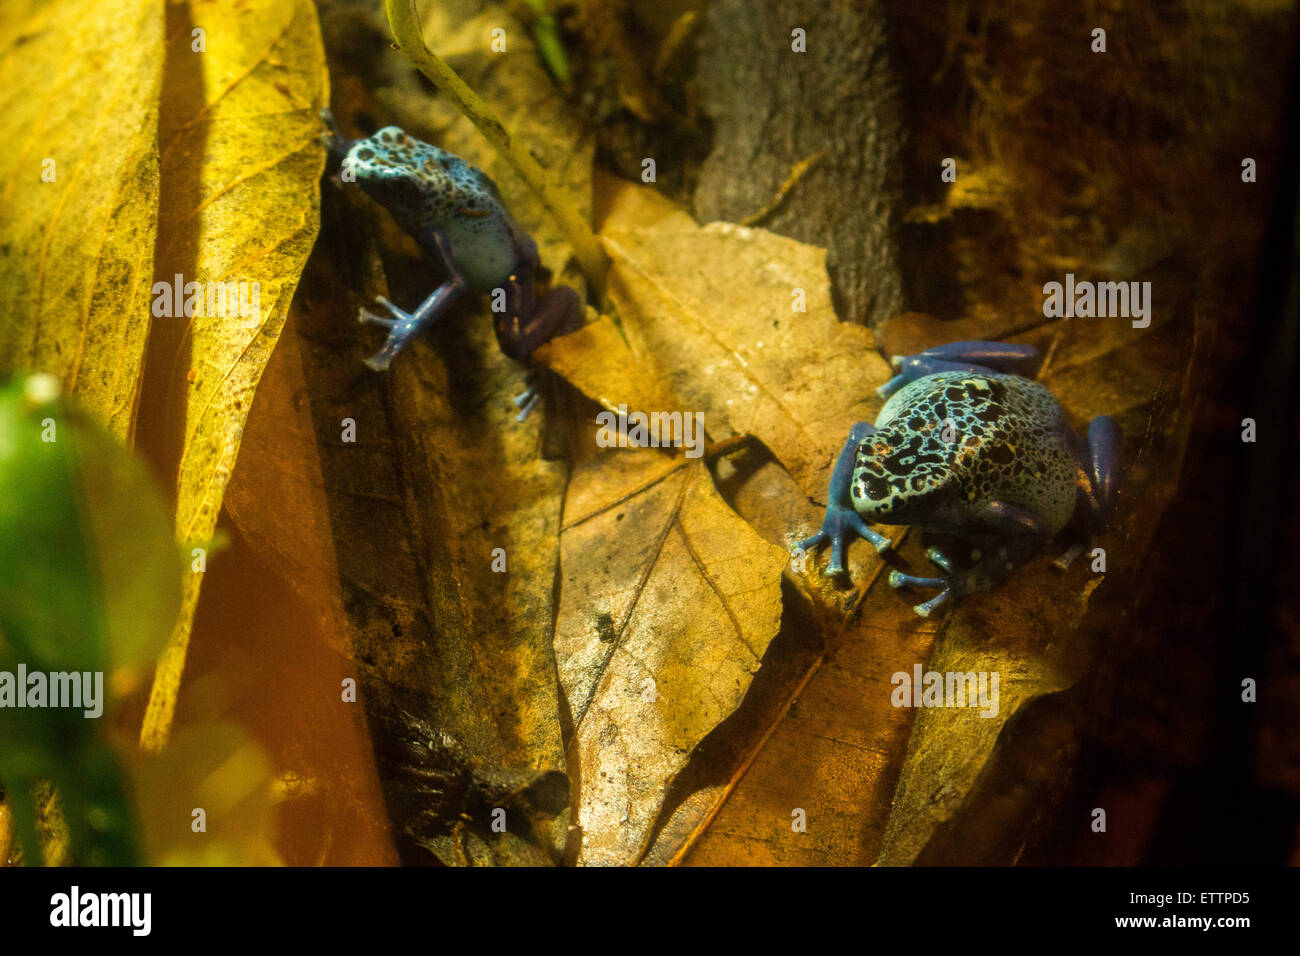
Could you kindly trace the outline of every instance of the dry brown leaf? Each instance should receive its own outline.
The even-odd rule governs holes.
[[[917,620],[908,603],[888,587],[868,589],[847,625],[827,637],[828,651],[814,665],[806,683],[795,689],[796,706],[776,711],[776,725],[738,781],[716,788],[709,803],[722,805],[680,856],[689,865],[747,865],[866,866],[875,861],[912,723],[912,711],[892,707],[890,677],[906,662],[925,661],[940,622]],[[790,825],[795,808],[805,809],[807,831],[798,831]]]
[[[570,766],[579,770],[577,818],[581,831],[580,864],[633,864],[644,851],[668,788],[699,742],[738,706],[780,625],[781,612],[780,576],[788,558],[784,550],[766,542],[722,501],[704,464],[642,449],[606,452],[578,466],[570,483],[561,542],[562,589],[555,638],[557,664],[573,721]]]
[[[683,212],[664,214],[660,197],[649,202],[658,220],[646,226],[640,213],[647,205],[625,195],[606,200],[608,212],[601,234],[613,262],[608,289],[636,359],[661,370],[629,383],[617,396],[589,363],[565,360],[568,339],[556,341],[546,359],[589,397],[652,411],[659,396],[636,392],[632,386],[664,376],[686,411],[703,411],[710,438],[717,440],[744,433],[758,437],[775,453],[809,497],[824,498],[831,468],[851,424],[868,417],[874,388],[890,377],[867,329],[839,322],[831,305],[824,251],[762,230],[716,222],[700,228]],[[623,183],[614,188],[637,193],[646,188]],[[807,312],[794,310],[801,296]]]
[[[667,410],[682,407],[665,375],[657,368],[642,344],[632,345],[607,315],[593,318],[589,308],[588,323],[576,332],[544,344],[532,353],[534,358],[571,382],[581,382],[584,392],[604,408],[617,412],[620,402],[627,403],[634,396],[637,403],[632,408]]]
[[[247,282],[260,301],[250,318],[233,315],[159,319],[153,349],[160,362],[147,381],[157,402],[140,421],[152,430],[154,454],[171,463],[178,455],[176,534],[189,547],[205,547],[211,539],[256,387],[280,333],[300,272],[315,240],[319,219],[319,180],[325,164],[318,115],[325,102],[327,80],[315,6],[307,0],[277,0],[254,12],[236,1],[204,4],[179,19],[170,35],[159,136],[163,205],[168,213],[160,224],[155,269],[157,280],[171,285],[175,276],[200,283]],[[141,737],[143,746],[157,748],[165,743],[180,684],[202,572],[188,570],[181,616],[160,662]],[[207,53],[191,53],[191,20],[205,32]]]
[[[871,582],[886,571],[876,550],[865,542],[853,542],[845,554],[851,588],[816,571],[804,575],[787,568],[782,630],[765,657],[763,669],[738,713],[704,743],[670,801],[673,807],[644,862],[653,864],[706,861],[747,864],[776,860],[798,863],[862,863],[875,858],[861,846],[860,835],[880,832],[911,721],[875,691],[898,646],[909,648],[909,660],[924,659],[936,622],[916,622],[909,606],[893,592],[866,608]],[[802,495],[790,475],[770,457],[742,449],[717,462],[718,487],[728,502],[767,540],[783,548],[821,522],[823,511]],[[791,825],[796,807],[807,812],[808,831],[798,832]],[[897,543],[907,531],[902,527],[881,527]],[[863,818],[875,814],[882,823],[874,828]]]
[[[0,10],[0,126],[11,133],[10,145],[0,155],[0,279],[0,378],[16,371],[44,371],[57,375],[80,403],[124,439],[131,431],[150,320],[149,305],[159,187],[157,148],[158,96],[163,64],[163,11],[154,0],[79,0],[62,4],[8,0]]]
[[[319,614],[322,631],[341,654],[350,654],[347,627],[321,460],[292,310],[282,338],[265,370],[241,441],[240,462],[227,490],[225,507],[236,525],[258,552],[267,556],[283,578]]]

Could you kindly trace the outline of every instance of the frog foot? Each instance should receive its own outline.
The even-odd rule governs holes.
[[[827,575],[836,575],[844,573],[844,548],[853,535],[871,542],[878,552],[883,552],[891,547],[892,543],[889,538],[872,530],[855,510],[832,504],[828,506],[821,529],[814,535],[798,543],[795,547],[795,551],[811,551],[829,540],[832,546],[831,559],[824,572]]]
[[[954,566],[950,559],[934,546],[925,552],[928,559],[944,571],[949,576],[945,578],[937,577],[927,578],[910,575],[894,570],[890,572],[889,583],[894,589],[906,586],[940,588],[940,593],[930,600],[914,606],[913,610],[920,616],[929,617],[931,613],[949,601],[953,596],[952,576],[954,575]]]
[[[367,366],[376,371],[383,371],[390,367],[392,361],[419,329],[420,318],[399,308],[380,295],[374,303],[391,313],[392,319],[374,313],[364,308],[360,310],[358,320],[360,324],[378,325],[388,330],[390,336],[380,351],[366,360]]]
[[[892,570],[889,576],[889,584],[896,589],[907,586],[936,588],[940,589],[940,593],[928,601],[916,605],[912,608],[919,616],[928,617],[937,609],[953,598],[953,591],[948,578],[927,578],[915,576]]]
[[[531,371],[525,378],[525,390],[513,398],[514,404],[521,409],[515,417],[516,422],[521,423],[527,420],[533,410],[540,400],[541,394],[533,379]]]

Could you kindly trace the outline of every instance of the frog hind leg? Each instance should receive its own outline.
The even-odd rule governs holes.
[[[810,551],[829,541],[832,547],[830,561],[824,573],[828,575],[835,575],[844,573],[844,549],[853,534],[870,541],[879,553],[887,550],[892,544],[889,538],[871,529],[853,507],[851,497],[851,485],[858,445],[875,432],[874,425],[860,421],[853,426],[834,467],[829,485],[827,509],[821,529],[814,535],[795,545],[795,551]]]
[[[511,358],[522,359],[550,339],[576,330],[582,326],[582,312],[581,301],[576,291],[565,285],[555,286],[534,305],[531,292],[517,279],[508,284],[506,296],[507,310],[494,318],[494,328],[501,351]]]
[[[1079,489],[1076,510],[1081,517],[1082,535],[1053,564],[1065,571],[1081,553],[1089,547],[1091,535],[1104,532],[1113,518],[1122,472],[1122,435],[1113,418],[1103,415],[1092,419],[1089,424],[1086,443],[1071,431],[1069,438],[1079,462]]]
[[[388,338],[379,352],[366,360],[367,366],[376,371],[386,370],[397,355],[405,348],[409,341],[435,323],[466,290],[468,284],[454,267],[447,238],[442,232],[434,232],[422,245],[429,256],[441,265],[447,277],[421,304],[413,313],[405,312],[381,296],[375,302],[393,317],[386,318],[362,309],[358,320],[364,324],[378,324],[388,329]]]
[[[1089,479],[1089,487],[1085,489],[1087,506],[1098,531],[1108,526],[1114,513],[1122,472],[1122,437],[1119,427],[1111,416],[1101,415],[1092,419],[1088,426],[1086,474]]]
[[[537,347],[554,337],[575,331],[583,325],[582,303],[576,291],[565,285],[554,287],[537,303],[533,303],[531,274],[515,274],[506,286],[506,311],[494,318],[494,329],[501,351],[511,358],[523,359]],[[514,398],[514,403],[521,409],[514,419],[518,422],[525,421],[539,401],[541,394],[531,375],[525,380],[525,390]]]
[[[1032,377],[1040,362],[1040,353],[1034,346],[1000,342],[971,340],[950,343],[907,356],[895,356],[891,362],[896,375],[876,390],[880,398],[887,398],[909,382],[937,372],[954,371],[995,373],[1004,372]]]
[[[914,606],[914,610],[919,616],[928,617],[936,610],[951,601],[964,595],[993,588],[1041,546],[1050,536],[1043,521],[1030,512],[1009,503],[995,501],[984,507],[979,519],[980,530],[997,534],[1000,538],[995,545],[974,551],[975,561],[971,566],[959,569],[937,548],[929,548],[926,553],[928,558],[946,573],[941,577],[920,577],[896,571],[890,573],[889,584],[894,587],[921,587],[938,589],[940,593],[930,600]]]

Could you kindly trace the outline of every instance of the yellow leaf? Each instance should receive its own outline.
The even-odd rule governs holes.
[[[0,380],[17,371],[43,371],[58,376],[77,400],[123,439],[130,434],[150,323],[148,278],[152,275],[159,182],[157,150],[158,95],[163,63],[163,4],[157,0],[78,0],[57,4],[10,1],[0,11],[0,127],[7,131],[7,146],[0,154],[0,250]]]
[[[206,547],[212,536],[255,389],[278,338],[301,270],[315,240],[319,221],[319,182],[324,162],[318,113],[324,104],[327,84],[317,14],[309,0],[277,0],[252,10],[236,0],[169,8],[167,68],[159,133],[162,186],[155,292],[174,297],[176,283],[198,282],[206,313],[220,313],[218,285],[231,297],[238,289],[242,310],[227,305],[224,313],[159,319],[151,349],[151,369],[144,388],[155,399],[142,410],[140,427],[164,443],[154,457],[178,461],[176,533],[187,548]],[[181,615],[159,664],[141,736],[142,745],[155,749],[165,743],[176,701],[202,575],[192,567],[187,573]],[[207,52],[193,52],[200,29]]]
[[[659,410],[682,408],[666,375],[656,366],[647,349],[639,340],[632,344],[622,335],[608,316],[600,316],[592,320],[583,327],[571,334],[544,344],[531,356],[573,383],[581,383],[582,390],[604,408],[617,412],[619,404],[632,402],[634,409]]]

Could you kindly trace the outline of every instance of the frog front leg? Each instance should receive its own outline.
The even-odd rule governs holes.
[[[853,426],[833,469],[828,491],[828,503],[824,520],[819,532],[795,545],[798,551],[813,550],[829,540],[832,546],[831,559],[824,573],[829,576],[844,573],[844,548],[854,534],[870,541],[879,553],[887,550],[892,544],[889,538],[871,529],[853,507],[851,497],[851,486],[858,446],[876,431],[874,426],[866,422],[859,422]]]
[[[895,356],[891,363],[897,374],[876,391],[881,398],[887,398],[908,383],[922,377],[939,372],[952,371],[985,372],[1006,372],[1032,378],[1039,363],[1040,354],[1034,346],[990,341],[971,340],[948,343],[910,356]]]
[[[468,285],[454,265],[448,240],[443,232],[433,231],[422,238],[421,244],[429,258],[439,265],[447,277],[413,313],[403,311],[383,297],[378,297],[375,303],[390,312],[392,318],[385,318],[362,308],[359,318],[360,323],[381,325],[389,330],[388,338],[380,351],[365,361],[368,367],[377,371],[386,370],[411,339],[436,322],[465,291]]]
[[[940,594],[912,608],[919,616],[926,617],[948,602],[964,595],[993,588],[1015,568],[1041,547],[1051,537],[1045,523],[1030,511],[1005,502],[996,501],[984,506],[977,520],[976,529],[983,538],[992,538],[996,544],[978,549],[973,553],[975,561],[970,567],[958,569],[939,549],[932,547],[926,551],[926,556],[946,573],[945,577],[920,577],[891,570],[889,584],[896,588],[908,586],[940,589]]]

